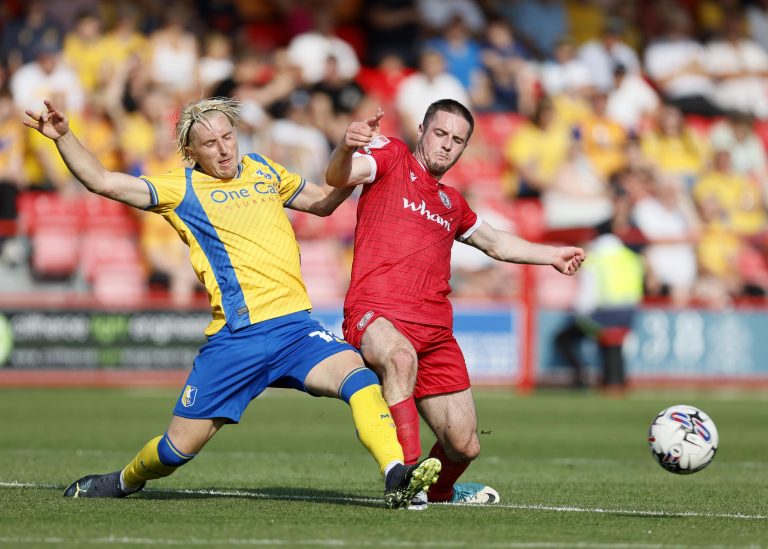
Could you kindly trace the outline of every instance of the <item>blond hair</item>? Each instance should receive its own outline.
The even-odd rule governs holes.
[[[203,99],[186,105],[181,110],[175,129],[176,144],[179,152],[184,160],[191,160],[188,149],[192,127],[195,123],[206,123],[210,116],[216,113],[220,113],[226,116],[234,128],[240,119],[240,104],[236,99],[221,97]]]

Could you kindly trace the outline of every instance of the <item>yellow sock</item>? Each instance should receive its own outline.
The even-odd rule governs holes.
[[[357,430],[358,437],[362,443],[369,451],[377,462],[383,474],[386,466],[394,461],[403,462],[403,452],[397,438],[396,428],[387,405],[382,395],[380,385],[370,385],[353,393],[348,401],[352,410],[353,420]]]
[[[159,456],[158,449],[158,445],[164,436],[158,436],[147,443],[124,469],[122,473],[125,484],[130,487],[141,486],[144,482],[168,476],[176,470],[178,466],[170,466],[162,463]]]

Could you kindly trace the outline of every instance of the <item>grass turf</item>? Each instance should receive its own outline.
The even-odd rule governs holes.
[[[508,548],[610,547],[623,548],[712,547],[760,547],[768,541],[768,435],[768,401],[759,394],[731,395],[680,393],[636,393],[619,400],[590,393],[541,392],[525,399],[505,391],[476,391],[482,454],[464,477],[489,484],[501,492],[502,504],[492,507],[431,506],[426,512],[388,511],[380,503],[383,485],[374,462],[355,439],[348,408],[343,403],[287,391],[271,391],[254,401],[239,426],[226,426],[193,461],[168,478],[152,483],[147,491],[123,500],[71,500],[60,497],[65,485],[84,474],[113,471],[125,464],[145,441],[164,430],[177,392],[161,390],[49,390],[5,389],[0,391],[0,546],[18,547],[255,546],[300,547],[485,547]],[[647,426],[660,409],[679,402],[699,406],[714,418],[720,433],[720,448],[712,466],[692,476],[675,476],[661,469],[650,456],[646,441]],[[425,452],[433,442],[423,425]]]

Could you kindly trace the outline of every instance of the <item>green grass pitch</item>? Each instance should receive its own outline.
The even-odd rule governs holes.
[[[389,511],[381,506],[382,483],[374,462],[355,438],[347,406],[339,401],[314,398],[291,391],[270,391],[252,403],[240,425],[225,427],[196,458],[169,478],[154,482],[143,494],[122,500],[73,500],[60,497],[66,484],[88,473],[112,471],[124,465],[147,439],[164,431],[177,391],[163,390],[4,389],[0,391],[0,541],[2,547],[286,547],[397,548],[591,548],[768,547],[768,399],[762,394],[634,393],[620,400],[593,393],[541,392],[526,398],[509,391],[476,391],[482,454],[465,475],[466,480],[488,483],[501,493],[502,504],[492,507],[432,505],[425,512]],[[709,468],[690,476],[676,476],[661,469],[650,456],[646,440],[648,424],[660,409],[679,402],[699,406],[714,418],[720,433],[720,450]],[[422,425],[425,452],[433,442]]]

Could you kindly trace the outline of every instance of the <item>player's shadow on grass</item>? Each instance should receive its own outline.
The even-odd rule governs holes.
[[[356,496],[337,491],[307,488],[273,487],[264,487],[256,489],[249,488],[209,489],[148,489],[132,497],[144,499],[167,500],[192,499],[244,499],[270,501],[301,502],[331,504],[350,506],[383,507],[383,498]]]

